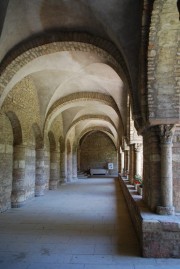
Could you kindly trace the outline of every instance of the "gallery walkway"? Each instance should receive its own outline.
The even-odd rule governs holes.
[[[0,268],[3,269],[105,269],[152,269],[157,268],[161,269],[176,268],[180,268],[180,260],[176,259],[145,259],[140,257],[139,245],[134,231],[120,187],[118,180],[113,178],[91,178],[61,186],[57,191],[50,191],[43,197],[35,198],[27,203],[23,208],[16,209],[12,209],[0,215]]]

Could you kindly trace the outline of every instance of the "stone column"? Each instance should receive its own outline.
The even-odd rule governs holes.
[[[173,190],[172,169],[172,140],[175,128],[174,125],[160,125],[160,130],[161,150],[161,206],[157,206],[157,213],[163,215],[173,215],[174,213],[173,198]]]
[[[135,174],[138,175],[142,176],[142,143],[136,143],[135,146]]]
[[[67,157],[67,181],[70,182],[72,181],[72,152],[70,152],[72,151],[68,152]]]
[[[60,153],[54,150],[50,152],[50,172],[49,189],[52,190],[57,189],[58,182],[59,176],[59,160],[58,155]]]
[[[60,155],[60,182],[61,184],[66,182],[65,166],[65,151],[62,151]]]
[[[35,196],[37,197],[42,196],[44,195],[45,187],[46,181],[45,183],[45,178],[44,174],[45,170],[44,157],[44,149],[36,149],[36,171],[35,188]]]
[[[119,148],[118,147],[117,154],[117,162],[118,174],[118,176],[121,171],[121,157]]]
[[[80,170],[80,160],[81,154],[81,150],[82,149],[78,148],[77,153],[77,168],[79,172]]]
[[[129,173],[129,149],[126,149],[124,154],[126,155],[124,157],[125,161],[124,164],[125,162],[124,167],[126,173],[128,171]]]
[[[122,175],[124,171],[124,153],[125,152],[121,151],[121,171]]]
[[[25,151],[26,149],[24,145],[18,145],[14,147],[13,158],[13,180],[12,185],[11,204],[12,208],[18,208],[24,205],[26,199],[25,182]]]
[[[74,181],[78,179],[77,176],[77,150],[76,146],[73,147],[72,160],[72,177]]]
[[[130,162],[129,177],[130,183],[132,184],[134,183],[135,167],[135,158],[134,154],[135,156],[134,144],[130,144]]]

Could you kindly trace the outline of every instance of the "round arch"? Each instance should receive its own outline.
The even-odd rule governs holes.
[[[91,132],[98,131],[105,133],[112,141],[115,147],[117,148],[117,146],[118,142],[116,145],[116,142],[112,134],[111,134],[109,129],[101,126],[93,126],[91,127],[86,129],[82,132],[77,140],[77,145],[79,145],[82,138],[87,134]]]
[[[50,127],[55,118],[63,111],[71,107],[79,105],[82,106],[82,103],[86,102],[86,104],[88,104],[87,102],[91,102],[95,103],[96,102],[100,104],[106,105],[108,107],[113,111],[114,111],[114,117],[117,122],[119,122],[119,127],[122,132],[124,129],[122,122],[120,113],[118,108],[115,102],[111,96],[100,93],[88,92],[77,92],[79,93],[72,94],[60,99],[54,103],[52,107],[50,108],[46,117],[45,123],[45,127],[44,128],[48,130]]]

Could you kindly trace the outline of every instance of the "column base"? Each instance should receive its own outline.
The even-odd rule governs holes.
[[[73,182],[72,176],[70,177],[69,175],[67,178],[67,183],[69,183]]]
[[[45,194],[45,188],[41,189],[39,189],[35,190],[35,197],[38,197],[46,195]]]
[[[25,205],[25,201],[23,202],[11,202],[11,208],[20,208],[24,206]]]
[[[57,189],[58,181],[56,180],[52,181],[50,181],[49,186],[49,190],[56,190]]]
[[[65,177],[61,177],[59,181],[59,185],[61,185],[66,184],[67,180]]]
[[[157,209],[157,214],[162,215],[174,215],[175,213],[175,209],[172,205],[172,207],[168,207],[158,206]]]

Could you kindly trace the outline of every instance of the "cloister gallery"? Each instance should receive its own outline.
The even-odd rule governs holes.
[[[141,245],[143,257],[180,257],[180,84],[180,26],[177,0],[118,0],[85,0],[78,1],[70,0],[2,0],[0,4],[0,169],[0,210],[2,214],[11,208],[27,207],[31,198],[46,195],[48,190],[54,190],[69,182],[77,181],[80,173],[96,172],[117,177],[123,191],[135,229]],[[135,199],[131,192],[136,175],[142,176],[144,192]],[[109,170],[108,165],[113,165]]]

